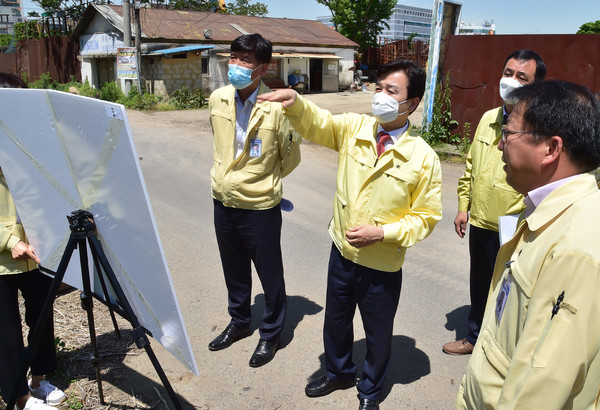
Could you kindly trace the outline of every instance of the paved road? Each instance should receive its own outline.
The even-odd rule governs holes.
[[[226,292],[213,228],[209,173],[212,162],[212,139],[206,110],[152,113],[128,112],[136,146],[170,270],[200,371],[200,377],[193,376],[155,342],[153,346],[175,389],[182,397],[186,406],[215,409],[336,409],[357,408],[356,390],[337,391],[327,397],[311,399],[304,396],[304,387],[308,379],[320,373],[323,367],[322,334],[325,299],[326,267],[331,244],[326,227],[331,216],[337,156],[335,152],[313,144],[302,143],[302,164],[284,182],[284,196],[294,204],[294,210],[284,214],[282,239],[289,310],[280,350],[272,362],[260,369],[249,368],[248,361],[258,341],[257,323],[264,305],[262,291],[255,275],[252,335],[223,351],[209,352],[207,345],[228,323]],[[446,163],[443,167],[444,217],[430,237],[407,252],[402,293],[396,318],[393,342],[393,355],[381,409],[451,409],[468,358],[447,356],[440,351],[442,344],[464,334],[468,309],[468,244],[454,234],[452,222],[457,208],[456,184],[464,166]],[[348,111],[370,112],[371,93],[309,95],[313,100],[335,112]],[[138,386],[156,384],[158,379],[145,354],[126,359],[134,374],[131,379]],[[360,368],[365,352],[364,332],[357,312],[355,322],[355,360]]]

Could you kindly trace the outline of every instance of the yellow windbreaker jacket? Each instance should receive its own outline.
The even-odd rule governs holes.
[[[470,212],[470,224],[482,228],[498,232],[498,217],[506,215],[520,213],[523,208],[523,196],[506,183],[506,175],[503,169],[502,153],[497,147],[500,139],[503,116],[502,106],[488,111],[483,115],[476,130],[472,145],[467,156],[465,171],[458,184],[458,212]]]
[[[421,137],[409,135],[410,129],[401,136],[393,147],[377,159],[375,137],[377,124],[376,119],[368,115],[352,114],[333,115],[298,95],[297,101],[284,111],[295,129],[305,138],[339,152],[338,161],[337,186],[332,219],[329,226],[329,232],[336,246],[345,258],[363,266],[393,273],[401,268],[404,260],[406,249],[428,236],[442,216],[441,189],[441,169],[438,156]],[[384,241],[362,248],[356,248],[348,244],[345,238],[345,230],[363,224],[383,226]]]
[[[0,168],[0,274],[16,274],[31,271],[37,267],[36,263],[31,259],[25,260],[16,260],[12,258],[11,252],[15,245],[20,241],[28,242],[21,224],[17,222],[17,213],[14,202],[7,185],[2,171]]]
[[[300,137],[292,128],[282,112],[281,104],[268,102],[258,103],[253,107],[248,124],[247,137],[243,153],[236,160],[235,155],[236,106],[235,101],[235,88],[229,85],[212,92],[209,101],[210,120],[214,138],[214,162],[211,172],[211,195],[228,207],[255,210],[272,208],[280,202],[282,195],[282,178],[290,173],[300,163]],[[250,157],[250,139],[261,139],[262,155],[259,157]],[[261,81],[259,94],[270,92],[269,88]]]
[[[459,409],[600,409],[600,250],[597,239],[600,235],[600,193],[593,175],[585,173],[555,189],[543,200],[531,215],[520,224],[514,237],[500,248],[496,263],[481,330],[461,384],[456,404]],[[496,313],[505,304],[501,315]]]

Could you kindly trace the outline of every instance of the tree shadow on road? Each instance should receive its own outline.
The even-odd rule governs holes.
[[[409,384],[414,382],[429,374],[431,370],[429,358],[424,352],[416,347],[415,339],[405,336],[395,334],[392,338],[392,352],[385,383],[379,399],[382,401],[386,398],[395,384]],[[357,367],[357,378],[359,378],[362,371],[362,366],[366,353],[366,339],[362,339],[354,342],[353,351],[353,360]],[[321,364],[321,368],[315,372],[308,379],[313,380],[325,372],[325,357],[322,353],[319,358]]]
[[[283,331],[282,331],[280,348],[284,348],[293,340],[295,330],[306,315],[314,315],[322,311],[323,307],[303,296],[291,295],[287,295],[287,315]],[[259,294],[255,296],[254,303],[251,307],[251,313],[252,317],[251,328],[253,330],[258,328],[265,307],[264,294]]]
[[[446,314],[447,322],[444,327],[448,330],[456,332],[456,340],[459,340],[467,336],[468,330],[467,324],[469,311],[470,311],[470,305],[464,305]]]

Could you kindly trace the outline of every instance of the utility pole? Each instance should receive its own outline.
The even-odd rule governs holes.
[[[124,47],[131,47],[131,39],[130,8],[130,4],[129,0],[123,0],[123,27],[124,25],[123,35]],[[130,94],[129,93],[131,88],[131,79],[124,79],[123,87],[122,87],[126,96]]]
[[[142,81],[142,69],[141,46],[141,34],[140,11],[140,0],[134,0],[134,9],[135,31],[135,42],[137,62],[138,76],[138,92],[140,96],[142,93],[141,83]]]

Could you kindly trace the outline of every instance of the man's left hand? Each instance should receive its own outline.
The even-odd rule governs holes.
[[[359,226],[353,227],[346,231],[346,239],[349,244],[357,248],[360,248],[368,246],[374,243],[383,241],[384,235],[383,228],[370,225],[361,225]]]

